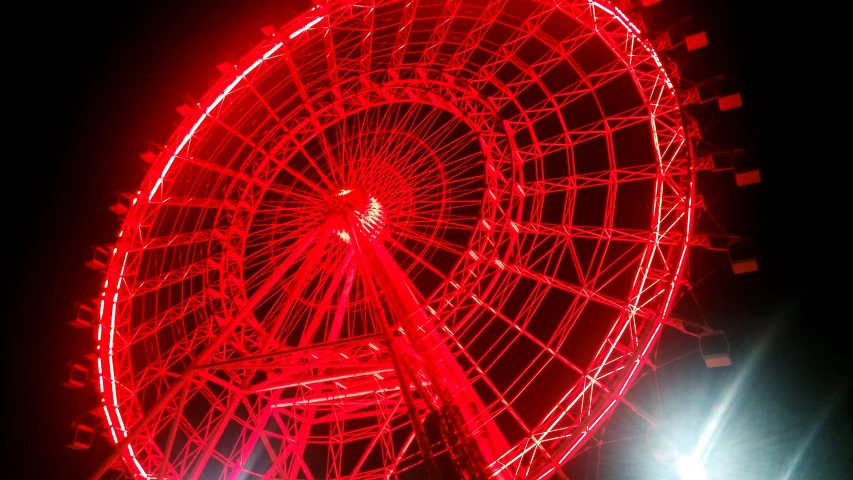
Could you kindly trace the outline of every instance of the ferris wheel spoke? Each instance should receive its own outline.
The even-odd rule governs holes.
[[[319,307],[315,309],[314,313],[304,330],[300,344],[309,344],[314,337],[323,319],[331,306],[332,299],[345,274],[349,275],[351,267],[351,263],[353,256],[353,251],[350,247],[342,264],[336,272],[326,288],[325,292],[319,303]],[[333,336],[330,332],[327,338],[330,342],[338,339],[340,327],[339,324],[337,330],[333,326],[331,330],[336,332]],[[345,295],[349,295],[349,289],[345,288],[341,294],[341,298]],[[347,281],[350,286],[352,281]]]
[[[389,150],[400,148],[400,145],[392,144],[389,138],[384,139],[383,143],[377,143],[373,136],[359,135],[356,139],[354,147],[354,155],[353,160],[359,160],[359,166],[363,172],[365,167],[369,167],[368,161],[372,159],[391,159],[396,158]],[[368,132],[371,130],[366,126],[377,123],[382,130],[392,129],[394,125],[406,120],[400,118],[401,109],[397,105],[393,105],[386,108],[384,112],[381,112],[381,108],[374,108],[370,109],[364,114],[359,116],[358,132]]]
[[[460,171],[454,172],[452,176],[443,177],[443,188],[461,188],[461,186],[467,184],[478,185],[482,185],[482,179],[473,180],[464,176],[471,173],[470,171],[464,171],[460,169]],[[437,187],[429,182],[434,179],[434,173],[426,172],[413,174],[410,181],[414,184],[413,190],[417,190],[428,189],[433,190]],[[481,152],[476,152],[462,157],[467,164],[476,163],[475,160],[482,156]],[[453,164],[445,163],[445,168],[453,167]]]
[[[216,126],[227,132],[227,134],[235,138],[240,141],[246,146],[250,147],[252,151],[257,151],[265,155],[267,154],[262,148],[244,134],[239,131],[238,128],[241,124],[243,118],[232,118],[231,121],[235,122],[233,125],[225,121],[223,118],[225,114],[223,110],[217,110],[219,111],[203,112],[201,117],[208,119]],[[208,129],[214,129],[211,125]]]
[[[440,159],[442,166],[441,170],[443,183],[441,186],[445,189],[453,184],[465,179],[466,175],[475,175],[482,171],[482,166],[480,160],[484,154],[479,150],[463,155],[458,152],[451,152],[455,160],[445,160],[448,154],[436,152],[432,152],[436,158]],[[412,172],[414,189],[435,189],[437,185],[431,184],[430,180],[435,180],[422,172]],[[468,145],[461,145],[464,148]]]
[[[244,77],[243,81],[251,92],[258,103],[261,104],[275,122],[276,125],[280,125],[283,123],[282,120],[273,108],[269,104],[264,96],[260,94],[254,82],[249,77]]]
[[[478,162],[482,157],[482,152],[478,150],[464,155],[457,151],[449,152],[448,153],[435,151],[436,157],[442,159],[443,170],[452,170],[447,179],[450,180],[458,180],[463,179],[467,176],[480,171],[482,167]],[[469,145],[466,143],[460,147],[464,148]],[[453,159],[447,159],[445,158],[452,155]],[[418,186],[424,186],[421,182]]]
[[[405,109],[398,104],[393,104],[388,106],[372,108],[358,117],[358,132],[360,133],[356,139],[355,145],[358,158],[395,158],[402,148],[401,143],[395,142],[394,135],[387,135],[379,142],[368,132],[395,132],[395,126],[401,126],[407,131],[421,127],[412,123],[419,116],[418,112],[422,111],[422,106],[417,104],[409,106]]]
[[[332,272],[328,272],[322,277],[309,278],[305,281],[312,283],[316,282],[319,286],[308,294],[310,297],[304,295],[305,304],[300,303],[292,306],[287,315],[289,321],[285,322],[278,333],[278,337],[284,339],[299,337],[300,342],[308,342],[316,337],[319,322],[313,323],[307,323],[304,319],[311,319],[316,316],[317,311],[313,307],[317,302],[321,301],[320,294],[325,290],[329,290],[335,287],[326,283],[329,278],[332,277]]]
[[[243,243],[248,248],[252,248],[252,254],[256,256],[262,254],[269,255],[278,250],[281,244],[295,243],[303,232],[300,230],[307,225],[322,223],[322,216],[314,212],[305,213],[289,212],[290,209],[282,209],[278,212],[269,214],[262,212],[254,213],[259,218],[251,224],[252,230]],[[271,243],[268,239],[271,235],[277,241]],[[284,254],[293,245],[289,245],[284,248]]]
[[[455,195],[461,197],[477,194],[482,197],[485,190],[482,179],[475,180],[468,178],[452,176],[446,179],[444,187],[453,190]]]
[[[325,185],[326,188],[320,186],[306,176],[292,168],[283,161],[277,162],[277,166],[282,170],[288,173],[299,180],[304,184],[310,187],[313,192],[321,193],[334,188],[333,187],[333,183],[321,172],[320,167],[316,165],[316,162],[310,154],[302,146],[299,151],[308,161],[314,168]]]
[[[453,148],[453,143],[445,144],[444,141],[448,140],[451,134],[460,128],[458,121],[454,119],[448,122],[446,116],[442,115],[443,111],[419,103],[410,107],[402,121],[405,130],[411,138],[417,138],[418,142],[428,146],[434,151],[436,147],[447,149]],[[425,120],[420,113],[428,108]],[[391,132],[394,124],[385,126]],[[387,140],[386,147],[395,147],[388,144],[391,140]],[[397,113],[402,113],[400,108]],[[399,144],[396,148],[400,148]]]
[[[510,328],[536,345],[540,352],[548,355],[553,359],[558,361],[576,373],[583,375],[585,371],[573,362],[567,359],[550,345],[550,340],[547,344],[531,333],[527,330],[526,326],[519,324],[517,320],[512,319],[501,313],[499,309],[491,305],[485,300],[479,298],[474,302],[478,307],[487,311],[503,322]]]
[[[439,208],[443,207],[448,210],[454,211],[459,209],[466,210],[475,207],[479,210],[483,203],[482,195],[482,189],[472,189],[462,198],[438,198],[434,199],[429,197],[425,198],[421,203],[411,210],[417,212],[425,211],[424,215],[428,216],[430,207],[435,208]],[[440,219],[441,214],[433,215]],[[471,195],[473,194],[481,194],[479,195]]]
[[[618,298],[613,297],[588,288],[581,287],[559,279],[551,275],[544,274],[533,270],[523,265],[512,263],[503,263],[504,267],[500,270],[519,275],[549,287],[553,287],[579,297],[585,298],[615,309],[622,310],[626,308],[627,302]],[[642,318],[654,318],[654,312],[639,307],[635,313]],[[495,265],[494,268],[500,268]]]
[[[298,235],[294,233],[307,224],[316,223],[317,218],[308,217],[301,215],[293,215],[289,218],[285,217],[285,219],[273,218],[268,221],[258,221],[252,223],[252,235],[246,238],[244,243],[245,247],[253,249],[249,256],[253,257],[257,257],[261,255],[275,256],[276,247],[258,239],[257,236],[267,236],[279,239],[280,243],[295,239]],[[266,215],[262,212],[257,212],[256,216],[261,216]],[[249,266],[252,262],[247,260],[245,265]]]
[[[269,323],[271,325],[268,332],[264,343],[266,348],[279,342],[278,336],[283,327],[288,328],[284,324],[286,320],[291,313],[291,309],[301,293],[307,286],[311,271],[314,269],[320,258],[324,253],[331,233],[327,228],[321,235],[320,241],[313,247],[311,252],[295,275],[288,289],[287,294],[280,306],[278,306],[277,312]]]
[[[307,203],[312,204],[323,200],[324,197],[313,193],[296,189],[294,184],[288,185],[277,184],[273,183],[270,187],[277,189],[269,188],[264,192],[265,196],[258,203],[254,211],[256,216],[261,216],[261,218],[266,218],[264,216],[278,217],[290,215],[291,216],[298,216],[304,214],[304,205]],[[294,193],[283,193],[282,188],[294,189]]]
[[[418,136],[419,132],[430,132],[439,117],[431,112],[427,115],[434,118],[430,120],[423,120],[418,123],[410,125],[413,117],[417,118],[422,106],[412,107],[416,113],[409,112],[403,119],[394,117],[390,125],[381,131],[384,138],[381,143],[369,144],[377,158],[395,158],[401,163],[398,174],[403,177],[409,177],[410,172],[416,172],[421,166],[430,161],[432,156],[438,156],[434,144],[425,139]],[[398,131],[392,128],[396,125],[406,130]],[[369,141],[368,136],[362,135],[361,139]],[[448,145],[446,150],[450,150],[456,145]],[[391,115],[386,115],[386,119],[391,119]],[[455,139],[452,144],[459,143]],[[420,155],[421,151],[427,155]],[[398,109],[397,114],[401,113]]]
[[[295,148],[287,152],[289,154],[284,158],[272,157],[264,152],[265,157],[270,157],[276,167],[291,175],[310,188],[311,191],[317,196],[322,196],[324,192],[333,189],[334,182],[325,174],[322,168],[318,165],[317,160],[314,155],[307,150],[306,146],[308,141],[294,138],[290,132],[282,127],[287,139]],[[298,171],[289,166],[289,162],[297,153],[301,154],[313,171],[315,176],[320,179],[324,186],[320,186],[314,181],[310,179],[307,171],[307,167],[302,171]],[[329,152],[324,152],[324,158],[327,162],[334,161],[328,159]],[[281,190],[282,194],[287,194],[287,190]]]
[[[464,254],[464,245],[448,240],[441,239],[440,235],[436,235],[433,231],[437,230],[445,232],[449,230],[462,231],[469,231],[472,225],[476,225],[480,223],[475,219],[467,223],[462,220],[466,217],[460,217],[457,222],[443,219],[418,218],[413,215],[404,223],[400,222],[397,227],[392,230],[400,239],[404,240],[408,239],[419,243],[427,247],[436,247],[451,253],[458,255]],[[426,233],[432,231],[434,233]]]
[[[288,262],[291,267],[301,260],[300,266],[305,264],[304,254],[306,249],[305,239],[310,236],[313,240],[321,234],[316,230],[325,229],[324,224],[306,233],[302,232],[296,232],[284,240],[289,240],[290,244],[278,251],[275,250],[275,245],[270,245],[265,242],[258,245],[258,249],[242,262],[243,270],[251,269],[254,273],[253,277],[247,280],[245,284],[246,291],[253,290],[258,283],[264,284],[271,273],[277,271],[283,261]],[[281,286],[277,284],[274,288],[278,289]]]
[[[482,220],[480,217],[471,215],[460,215],[448,214],[437,218],[419,213],[423,210],[414,210],[405,225],[412,227],[416,226],[421,228],[441,226],[447,228],[458,228],[464,230],[469,230],[473,226],[477,226]]]
[[[445,273],[440,271],[434,266],[419,255],[407,248],[403,245],[392,238],[388,236],[388,240],[394,248],[400,250],[419,264],[433,273],[443,281],[449,281],[449,280]]]
[[[175,158],[183,163],[197,167],[220,175],[224,177],[241,180],[247,182],[251,181],[253,178],[243,171],[237,170],[225,165],[221,165],[212,161],[209,159],[199,157],[195,155],[182,155],[176,154]]]
[[[254,152],[258,152],[262,157],[262,161],[265,163],[270,160],[277,160],[271,153],[251,139],[240,133],[236,129],[225,122],[220,117],[209,115],[215,123],[225,130],[230,134],[241,141]],[[292,174],[304,182],[309,182],[300,173],[292,170],[287,171]],[[304,149],[304,144],[299,144],[300,150],[309,160],[313,165],[313,161],[308,153]],[[331,184],[323,175],[321,171],[315,165],[316,173],[325,181],[329,187]],[[313,183],[305,183],[310,186],[314,186],[319,191],[323,191]],[[277,162],[279,167],[287,167],[281,162]]]
[[[285,204],[289,203],[294,206],[299,200],[303,202],[302,204],[315,202],[322,198],[324,193],[313,188],[314,186],[309,186],[309,189],[300,189],[297,182],[292,182],[286,185],[277,182],[274,180],[266,186],[264,192],[269,198],[269,194],[273,194],[280,199],[280,203]],[[269,202],[273,201],[270,197]]]
[[[325,128],[320,123],[317,117],[317,111],[313,104],[310,93],[303,82],[299,71],[294,62],[292,53],[286,50],[288,47],[284,46],[285,51],[284,60],[290,72],[292,80],[303,102],[303,106],[309,114],[309,119],[315,130],[316,137],[322,147],[323,157],[325,161],[329,164],[329,171],[334,181],[327,178],[320,168],[315,165],[316,173],[322,177],[328,188],[334,188],[334,184],[340,181],[342,172],[334,156],[330,145],[325,133]]]
[[[344,316],[347,310],[349,303],[353,284],[355,280],[356,264],[351,264],[347,271],[347,276],[341,293],[339,296],[337,307],[330,327],[327,333],[327,342],[337,341],[340,336],[343,325]]]
[[[413,228],[399,224],[398,224],[393,231],[395,234],[403,238],[418,242],[424,245],[439,248],[445,251],[453,254],[457,256],[461,256],[465,253],[461,250],[461,246],[442,240],[433,237],[429,237]]]
[[[455,147],[456,143],[469,139],[473,134],[467,126],[448,112],[433,105],[422,103],[416,103],[407,111],[400,111],[405,116],[402,120],[406,129],[412,138],[418,139],[418,143],[425,145],[432,151],[450,150]],[[393,124],[388,128],[394,128]]]
[[[411,133],[435,158],[441,159],[443,169],[451,169],[458,165],[469,165],[470,157],[456,154],[478,139],[479,133],[455,119],[449,121],[437,113],[430,116],[434,117],[428,122],[422,122],[413,126],[416,130]],[[417,164],[410,164],[408,169],[416,172]],[[482,154],[478,148],[472,155],[475,157]],[[444,122],[437,126],[437,122]]]

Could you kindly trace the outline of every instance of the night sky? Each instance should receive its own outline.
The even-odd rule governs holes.
[[[261,39],[260,26],[283,23],[311,3],[304,1],[225,2],[221,1],[99,6],[74,4],[32,7],[27,15],[6,19],[27,29],[6,35],[5,97],[13,107],[5,122],[7,130],[3,197],[7,251],[3,272],[11,311],[3,322],[5,393],[3,402],[5,459],[17,476],[5,469],[2,478],[83,479],[109,447],[101,438],[90,451],[72,451],[63,447],[68,424],[93,404],[88,395],[61,387],[66,362],[89,347],[87,334],[66,325],[75,313],[75,303],[96,295],[99,276],[83,266],[95,245],[111,242],[120,223],[109,209],[118,192],[135,190],[147,165],[137,157],[153,143],[163,143],[180,120],[174,107],[202,95],[219,75],[214,66],[223,61],[234,61]],[[713,122],[736,122],[741,141],[758,155],[763,183],[739,190],[727,173],[708,179],[705,196],[713,213],[730,232],[749,235],[756,240],[761,272],[736,277],[729,272],[725,254],[714,257],[722,266],[694,291],[708,323],[729,333],[734,367],[706,371],[698,354],[687,355],[665,377],[669,382],[667,415],[696,422],[740,375],[745,379],[734,398],[720,441],[720,478],[780,479],[795,465],[790,479],[850,479],[853,424],[847,416],[853,381],[849,358],[849,294],[844,287],[851,276],[841,261],[848,244],[841,232],[850,216],[839,199],[847,187],[839,166],[851,157],[840,145],[849,139],[832,135],[836,94],[847,82],[821,81],[827,68],[825,39],[793,28],[817,20],[818,13],[760,11],[742,7],[736,0],[680,2],[665,0],[654,9],[694,11],[694,26],[708,31],[710,46],[690,61],[709,72],[727,73],[743,94],[745,109]],[[632,464],[632,457],[647,455],[642,438],[629,445],[634,452],[608,462],[621,468],[618,478],[662,478]],[[666,334],[681,349],[692,340],[673,331]]]

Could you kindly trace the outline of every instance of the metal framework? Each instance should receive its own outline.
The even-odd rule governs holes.
[[[542,478],[556,473],[604,421],[638,374],[679,291],[694,209],[692,163],[676,92],[650,43],[617,7],[598,1],[463,0],[338,0],[323,2],[268,37],[233,68],[188,113],[132,199],[111,255],[103,287],[97,332],[98,381],[108,432],[132,478],[361,478],[385,478],[410,472],[437,475],[447,459],[464,478]],[[113,456],[94,477],[115,465]]]

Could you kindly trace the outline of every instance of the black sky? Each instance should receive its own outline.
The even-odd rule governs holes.
[[[67,360],[85,349],[84,336],[65,324],[74,313],[74,303],[95,295],[99,278],[81,264],[89,258],[92,246],[109,242],[120,225],[108,208],[119,192],[136,188],[146,166],[137,156],[151,141],[162,143],[180,120],[173,107],[202,94],[217,77],[216,63],[236,59],[261,39],[260,26],[281,25],[308,1],[170,3],[29,5],[6,32],[5,95],[14,108],[7,110],[3,190],[5,221],[4,291],[12,308],[2,323],[5,361],[4,428],[7,462],[26,476],[0,474],[2,478],[81,479],[107,447],[102,441],[92,451],[72,452],[62,446],[67,425],[85,405],[86,398],[59,386]],[[849,292],[844,229],[850,217],[840,200],[848,187],[840,168],[850,159],[849,138],[836,136],[832,125],[847,83],[833,78],[832,62],[827,61],[830,40],[817,33],[818,13],[745,7],[736,1],[691,1],[685,9],[695,12],[694,25],[707,30],[712,45],[698,55],[708,68],[729,74],[743,92],[742,131],[745,145],[758,151],[764,182],[746,189],[713,187],[715,212],[731,231],[751,235],[757,242],[761,272],[736,278],[722,270],[696,291],[709,323],[730,332],[735,366],[726,371],[696,369],[699,356],[687,357],[684,376],[705,372],[706,400],[714,401],[764,340],[768,345],[735,401],[738,413],[729,422],[728,440],[743,438],[744,460],[767,466],[757,478],[780,478],[813,429],[816,433],[792,479],[850,478],[851,424],[845,403],[851,396]],[[655,8],[664,9],[676,0],[665,0]]]

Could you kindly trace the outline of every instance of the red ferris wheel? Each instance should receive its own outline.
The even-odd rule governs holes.
[[[236,64],[196,105],[186,108],[185,117],[132,197],[103,279],[97,334],[98,385],[108,432],[131,478],[363,478],[434,475],[449,469],[466,478],[544,478],[558,473],[609,415],[636,379],[684,283],[681,274],[694,220],[693,162],[677,92],[656,52],[636,24],[614,5],[597,1],[334,0],[322,3],[274,32]]]

